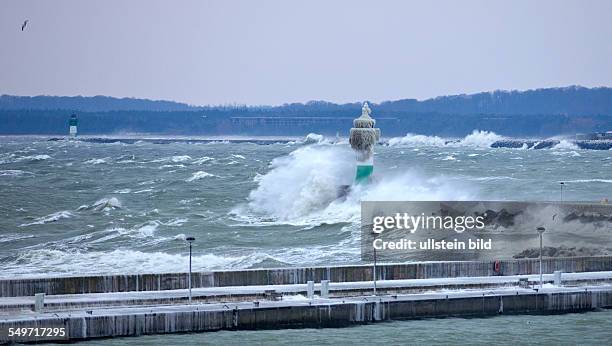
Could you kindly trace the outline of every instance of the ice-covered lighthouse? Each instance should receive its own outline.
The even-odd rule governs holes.
[[[349,141],[353,150],[356,152],[357,163],[355,181],[357,183],[368,182],[373,172],[373,148],[380,137],[380,129],[374,127],[376,122],[370,115],[371,111],[367,102],[365,102],[362,107],[362,112],[361,116],[353,120],[353,127],[350,131]]]

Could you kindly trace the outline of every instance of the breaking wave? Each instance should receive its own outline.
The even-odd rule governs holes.
[[[476,147],[487,148],[491,146],[495,142],[504,139],[503,137],[494,133],[495,132],[473,130],[473,132],[465,137],[459,142],[461,146],[472,146]]]
[[[388,142],[388,146],[439,146],[441,147],[446,145],[449,141],[437,136],[429,136],[413,134],[408,134],[404,137],[400,137],[390,138]]]
[[[505,138],[493,132],[487,131],[474,130],[472,133],[461,139],[446,139],[436,136],[429,136],[413,134],[408,134],[404,137],[398,137],[389,139],[387,143],[390,146],[427,146],[442,147],[446,146],[453,147],[469,147],[488,148],[497,141],[504,139]]]
[[[108,198],[103,198],[90,205],[83,205],[78,208],[77,211],[87,210],[104,211],[109,211],[115,209],[121,209],[122,205],[120,201],[115,197]]]
[[[105,157],[101,159],[91,159],[84,162],[85,164],[89,164],[94,165],[103,164],[107,162]]]
[[[215,175],[204,171],[200,171],[193,173],[193,174],[190,178],[186,179],[186,182],[190,182],[202,179],[208,177],[215,177]]]
[[[236,207],[231,213],[238,221],[253,225],[274,223],[296,225],[312,225],[343,223],[355,223],[359,221],[361,200],[459,200],[475,197],[467,186],[458,186],[456,182],[441,176],[433,177],[425,177],[413,171],[406,171],[400,174],[375,178],[370,184],[353,186],[345,198],[338,198],[341,185],[351,185],[355,170],[354,155],[349,148],[330,145],[313,145],[299,148],[286,156],[274,159],[271,164],[269,172],[255,178],[258,185],[249,195],[247,204]]]
[[[15,160],[16,162],[23,161],[41,161],[46,160],[51,158],[51,156],[43,154],[44,155],[35,155],[22,157],[18,158]]]
[[[187,255],[172,254],[161,252],[147,252],[125,249],[119,249],[111,251],[69,251],[48,249],[26,250],[3,264],[2,276],[6,276],[41,274],[47,275],[60,274],[115,274],[175,272],[187,267],[188,259]],[[201,271],[226,268],[248,268],[267,259],[267,254],[253,254],[241,256],[222,256],[213,254],[193,255],[192,260],[194,271]]]
[[[12,234],[8,233],[10,234],[6,234],[1,237],[0,238],[0,243],[5,243],[17,241],[25,239],[34,238],[35,236],[31,234]]]
[[[51,159],[51,156],[44,154],[40,155],[20,156],[16,156],[15,154],[11,154],[7,156],[6,155],[1,159],[0,160],[0,164],[12,163],[21,162],[34,162],[46,160]]]
[[[570,142],[566,140],[561,140],[560,142],[553,147],[551,148],[554,149],[560,149],[575,150],[579,150],[580,148],[574,143]]]
[[[304,144],[319,144],[324,142],[325,141],[325,137],[323,135],[314,133],[310,133],[304,138],[303,143]]]
[[[257,178],[259,185],[257,189],[250,192],[246,214],[251,212],[264,218],[272,218],[286,222],[292,220],[297,223],[301,223],[300,219],[306,215],[322,210],[337,198],[338,186],[348,183],[341,177],[352,177],[353,161],[353,155],[349,148],[344,149],[327,146],[306,146],[293,151],[287,156],[276,158],[270,163],[270,171],[266,174]],[[239,210],[234,210],[237,215],[244,214]]]
[[[210,161],[215,160],[211,157],[210,157],[204,156],[206,157],[202,157],[193,161],[193,165],[194,164],[200,165]]]
[[[179,163],[188,161],[192,159],[189,155],[173,155],[175,156],[166,157],[153,160],[151,162],[157,163],[166,162]]]
[[[14,177],[28,175],[34,175],[34,173],[26,171],[20,170],[0,170],[0,176],[10,176]]]
[[[22,224],[18,227],[25,227],[33,225],[40,225],[58,221],[62,219],[65,219],[70,218],[74,216],[70,211],[58,211],[60,212],[53,213],[43,217],[36,218],[33,222],[29,223]]]
[[[169,159],[173,162],[183,162],[191,160],[191,157],[187,155],[180,155],[176,156],[173,156]]]

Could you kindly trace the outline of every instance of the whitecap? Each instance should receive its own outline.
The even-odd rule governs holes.
[[[34,235],[30,234],[12,234],[8,233],[10,234],[5,234],[1,237],[0,238],[0,243],[4,243],[16,241],[25,239],[34,238]]]
[[[170,160],[173,162],[183,162],[191,160],[191,157],[187,155],[179,155],[175,156],[172,156]]]
[[[152,237],[157,229],[160,223],[156,222],[151,222],[136,228],[136,231],[139,236],[146,237]]]
[[[106,163],[106,158],[101,158],[103,159],[91,159],[84,162],[85,164],[89,164],[94,165],[102,164]]]
[[[304,144],[318,144],[323,143],[325,142],[325,138],[323,135],[314,133],[309,133],[304,139],[302,142]]]
[[[174,218],[167,222],[162,224],[166,226],[181,226],[185,223],[188,222],[188,219],[184,218]]]
[[[211,157],[207,157],[205,156],[193,161],[192,163],[195,164],[200,165],[210,161],[215,160]]]
[[[405,137],[397,138],[398,137],[389,139],[388,144],[390,146],[445,146],[447,142],[446,140],[440,137],[436,136],[429,136],[413,134],[408,133]]]
[[[429,136],[413,134],[408,134],[404,137],[396,138],[392,138],[387,141],[389,146],[425,146],[442,147],[446,146],[451,147],[466,147],[489,148],[495,142],[505,138],[493,132],[488,131],[474,130],[472,133],[459,140],[446,139],[436,136]]]
[[[34,173],[26,171],[20,170],[0,170],[0,176],[8,176],[15,177],[27,175],[34,175]]]
[[[51,156],[44,154],[40,155],[36,155],[17,157],[13,154],[11,154],[8,159],[3,159],[0,163],[4,163],[19,162],[28,161],[33,162],[47,160],[52,158]]]
[[[471,180],[478,181],[489,181],[508,180],[516,180],[518,179],[513,177],[507,176],[486,176],[484,177],[477,177],[471,178]]]
[[[495,142],[504,139],[504,137],[500,136],[493,132],[487,131],[483,131],[475,130],[470,134],[468,135],[459,142],[459,145],[464,146],[476,147],[483,148],[489,148]]]
[[[162,252],[145,252],[128,249],[119,249],[107,251],[87,251],[46,249],[29,249],[16,255],[9,261],[3,263],[2,275],[13,277],[27,273],[27,275],[38,274],[50,275],[57,274],[119,274],[173,272],[182,271],[189,260],[188,254],[173,254]],[[203,271],[216,269],[239,268],[248,268],[269,258],[266,254],[254,252],[239,256],[207,253],[192,256],[193,271]]]
[[[172,238],[175,240],[185,241],[186,239],[186,235],[181,233],[182,234],[178,234]]]
[[[83,206],[79,207],[80,208],[76,210],[92,209],[98,211],[107,211],[115,209],[119,209],[123,207],[120,201],[115,197],[111,197],[109,198],[103,198],[90,205],[83,208]]]
[[[567,183],[612,183],[612,180],[608,179],[577,179],[579,180],[574,180],[564,181]]]
[[[215,175],[204,171],[200,171],[193,173],[193,175],[191,177],[186,180],[186,182],[190,182],[208,177],[215,177]]]
[[[571,142],[567,140],[561,140],[560,142],[551,148],[556,150],[561,149],[574,150],[578,150],[580,149],[576,144]]]
[[[43,217],[36,218],[33,222],[29,223],[22,224],[18,227],[25,227],[33,225],[40,225],[44,224],[58,221],[62,219],[70,218],[74,216],[70,211],[60,211],[48,215]]]

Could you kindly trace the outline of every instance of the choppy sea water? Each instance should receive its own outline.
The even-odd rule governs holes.
[[[480,131],[450,145],[441,138],[409,135],[403,138],[395,138],[376,148],[374,182],[367,187],[356,188],[344,199],[336,199],[338,186],[351,183],[354,173],[354,156],[345,140],[325,139],[264,144],[223,142],[155,144],[143,141],[132,144],[108,144],[73,141],[52,141],[37,137],[0,137],[0,277],[38,274],[122,273],[183,271],[187,268],[185,236],[194,236],[194,270],[359,263],[359,203],[360,199],[381,200],[456,200],[462,199],[547,201],[561,199],[560,182],[565,182],[564,200],[595,201],[612,197],[612,151],[581,150],[563,141],[554,148],[538,150],[493,148],[488,146],[500,136]]]

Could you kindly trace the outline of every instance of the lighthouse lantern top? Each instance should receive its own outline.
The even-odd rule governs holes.
[[[367,102],[364,102],[364,103],[362,107],[362,112],[361,116],[355,119],[354,119],[353,123],[355,128],[372,128],[375,126],[376,122],[373,118],[370,117],[371,111],[371,110]]]
[[[370,106],[369,108],[368,102],[364,102],[363,106],[362,107],[362,112],[361,117],[370,117],[371,111]]]

